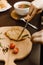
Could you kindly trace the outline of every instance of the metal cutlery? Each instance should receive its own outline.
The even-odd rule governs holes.
[[[18,37],[17,40],[19,40],[19,39],[23,33],[28,24],[28,23],[27,21],[25,26]]]
[[[30,38],[30,39],[32,38],[28,35],[30,34],[26,34],[24,35],[23,35],[21,39],[26,38]]]
[[[37,27],[32,24],[28,22],[29,27],[30,26],[36,30],[39,29]],[[21,18],[19,19],[25,22],[27,22],[24,18]]]
[[[26,34],[24,35],[19,39],[18,39],[14,41],[19,41],[23,40],[27,38],[31,39],[32,38],[28,35],[30,34]]]
[[[31,24],[23,18],[20,18],[20,20],[21,20],[25,22],[26,22],[25,26],[18,37],[17,40],[20,38],[24,31],[27,26],[28,25],[29,25],[35,29],[37,30],[38,28],[35,26]]]

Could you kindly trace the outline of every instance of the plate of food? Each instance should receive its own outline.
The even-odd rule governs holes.
[[[0,12],[3,12],[11,8],[11,6],[6,0],[2,1],[4,0],[0,0]]]
[[[16,65],[14,61],[16,60],[20,60],[23,59],[29,55],[32,49],[31,35],[29,31],[26,29],[25,28],[24,32],[21,37],[22,39],[23,36],[28,34],[29,36],[30,37],[26,37],[21,40],[17,41],[15,40],[19,37],[18,36],[23,28],[24,27],[18,26],[11,26],[9,27],[0,27],[0,61],[4,61],[5,63],[5,65]]]

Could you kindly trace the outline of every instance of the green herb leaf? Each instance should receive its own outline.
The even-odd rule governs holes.
[[[1,42],[0,43],[0,47],[2,47]]]
[[[0,40],[4,39],[5,38],[0,38]]]
[[[3,53],[4,53],[8,52],[8,48],[7,47],[2,49]]]
[[[29,36],[29,34],[25,34],[27,35],[23,35],[22,38]]]

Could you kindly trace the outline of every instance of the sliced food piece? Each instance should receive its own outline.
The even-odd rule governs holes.
[[[8,31],[7,30],[6,34],[10,39],[17,40],[18,37],[20,33],[19,30],[15,29],[17,30],[13,29]]]
[[[5,8],[3,7],[7,7],[3,4],[0,4],[0,9]]]
[[[2,0],[0,2],[0,9],[6,8],[6,5],[7,1],[5,0],[4,1]]]
[[[12,28],[6,32],[6,36],[9,37],[10,39],[12,39],[12,40],[17,40],[18,39],[18,37],[20,34],[23,28],[18,26],[14,28]],[[31,37],[30,34],[27,31],[25,31],[26,29],[24,31],[20,38],[19,38],[20,41],[21,39],[23,40],[26,39],[25,37],[24,38],[23,37],[23,36],[28,34],[29,35],[29,37]],[[22,38],[23,38],[23,39]]]

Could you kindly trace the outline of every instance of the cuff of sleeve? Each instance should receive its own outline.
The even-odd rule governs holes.
[[[40,4],[37,3],[40,3],[36,1],[32,1],[32,3],[36,8],[40,9],[40,7],[41,9]]]

